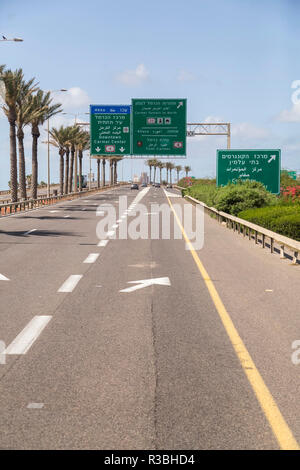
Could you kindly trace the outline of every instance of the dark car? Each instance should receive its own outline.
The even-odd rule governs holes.
[[[172,184],[168,184],[167,187],[168,189],[172,189],[173,188]]]
[[[133,189],[138,190],[139,188],[138,184],[134,183],[131,185],[131,191]]]
[[[154,187],[155,185],[155,188],[160,188],[160,184],[159,183],[155,183]]]
[[[141,187],[147,187],[147,182],[146,184],[145,182],[141,184]]]

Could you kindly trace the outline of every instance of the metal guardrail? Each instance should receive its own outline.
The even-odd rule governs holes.
[[[247,236],[250,240],[254,239],[255,244],[261,243],[262,248],[266,248],[267,240],[269,240],[269,249],[272,254],[274,251],[274,244],[277,243],[279,247],[280,254],[280,258],[283,259],[287,256],[286,249],[290,250],[292,254],[292,263],[297,264],[300,248],[300,242],[271,231],[265,228],[242,219],[231,215],[208,206],[204,203],[190,196],[185,196],[185,199],[189,200],[194,204],[201,204],[205,212],[216,218],[219,223],[225,222],[227,228],[231,229],[235,232],[237,232],[245,237]],[[176,185],[179,190],[186,189]]]
[[[98,188],[98,187],[88,190],[61,195],[46,197],[41,196],[37,199],[29,199],[22,201],[15,202],[11,202],[4,204],[0,204],[0,218],[7,215],[11,214],[15,214],[24,211],[32,210],[42,206],[54,204],[57,202],[65,200],[76,199],[91,193],[100,192],[107,189],[120,186],[127,183],[119,183],[115,185],[110,185],[103,187]]]

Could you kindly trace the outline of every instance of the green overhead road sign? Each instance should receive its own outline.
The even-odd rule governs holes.
[[[90,105],[90,130],[91,140],[90,151],[91,155],[108,155],[112,156],[117,155],[129,155],[131,152],[130,129],[130,125],[131,107],[128,105],[120,106],[110,105]]]
[[[217,150],[217,186],[224,186],[231,182],[235,182],[238,180],[248,180],[261,182],[266,186],[267,190],[275,194],[280,194],[280,184],[281,150],[259,150]]]
[[[172,156],[186,155],[186,99],[132,99],[132,151],[133,155],[149,155],[154,156],[165,155]]]

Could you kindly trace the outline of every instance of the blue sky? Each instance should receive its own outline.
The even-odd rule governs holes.
[[[134,0],[108,2],[101,0],[71,0],[44,2],[36,0],[0,0],[0,32],[9,37],[21,36],[24,43],[0,42],[0,62],[13,69],[22,67],[27,78],[36,77],[42,89],[49,90],[67,88],[69,92],[54,95],[55,99],[63,103],[65,113],[88,113],[89,104],[127,104],[134,98],[188,98],[188,122],[211,122],[219,120],[232,123],[232,148],[282,148],[282,167],[300,170],[300,106],[292,103],[292,82],[300,79],[300,39],[299,24],[300,2],[296,0],[215,0],[211,2],[199,0],[154,0],[146,2]],[[183,165],[190,164],[194,176],[215,176],[216,148],[226,148],[226,137],[209,137],[189,138],[187,160],[175,161]],[[6,119],[0,115],[0,156],[1,160],[0,187],[6,189],[9,178],[9,164],[8,125]],[[136,160],[132,165],[127,159],[123,164],[123,177],[142,171],[145,162]],[[39,178],[46,180],[46,144],[39,143]],[[52,181],[58,181],[58,156],[56,150],[51,149]],[[70,124],[75,117],[66,115],[52,119],[51,125]],[[26,134],[27,173],[30,173],[30,134]],[[87,158],[83,170],[88,171]],[[41,141],[46,139],[42,133]]]

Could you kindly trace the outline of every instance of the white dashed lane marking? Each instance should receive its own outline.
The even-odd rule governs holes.
[[[12,342],[7,348],[4,353],[8,355],[21,355],[26,353],[35,341],[52,318],[52,316],[35,316],[26,326]]]
[[[99,253],[90,253],[84,261],[84,263],[89,264],[91,264],[95,262],[99,256]]]
[[[72,292],[77,285],[80,280],[83,276],[84,275],[71,275],[62,285],[59,289],[58,292]]]

